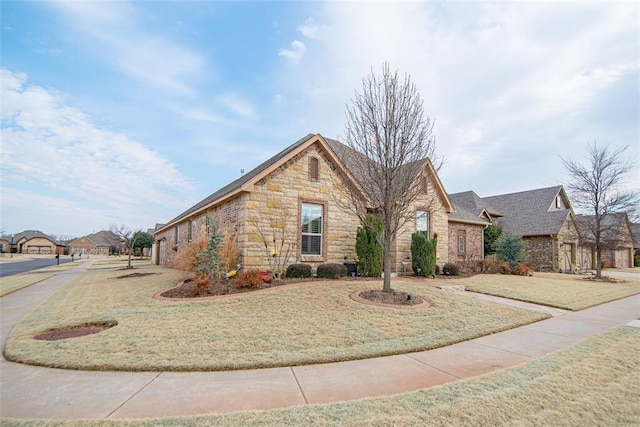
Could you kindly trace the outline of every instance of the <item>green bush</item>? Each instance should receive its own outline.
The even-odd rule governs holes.
[[[317,268],[317,272],[316,274],[318,278],[323,278],[336,279],[347,276],[347,268],[344,264],[330,263],[326,263],[324,264],[320,264]]]
[[[285,276],[288,278],[308,278],[312,277],[312,270],[311,265],[305,264],[292,264],[287,267]]]
[[[634,255],[634,267],[640,267],[640,255],[636,255],[635,257]]]
[[[436,271],[436,256],[437,236],[436,234],[432,240],[427,239],[422,233],[414,233],[412,236],[411,248],[412,264],[412,268],[415,275],[424,277],[433,275]]]
[[[458,276],[460,273],[460,268],[457,264],[451,263],[446,263],[443,267],[442,271],[444,275],[449,275]]]
[[[521,237],[505,231],[495,242],[494,245],[496,252],[497,260],[507,262],[511,268],[524,261],[524,246],[525,244]]]
[[[356,240],[357,272],[359,276],[374,277],[381,277],[383,269],[383,251],[376,238],[376,233],[381,232],[381,223],[373,217],[369,217],[369,222],[375,225],[376,231],[367,226],[359,227],[357,231]]]
[[[496,253],[495,243],[498,238],[502,235],[503,230],[499,225],[492,224],[484,229],[484,245],[485,255],[490,255]]]

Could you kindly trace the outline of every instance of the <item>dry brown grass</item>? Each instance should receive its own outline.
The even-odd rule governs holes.
[[[407,311],[369,306],[352,301],[349,296],[356,291],[379,287],[381,282],[343,281],[320,281],[280,287],[265,292],[244,294],[227,298],[198,301],[158,301],[151,296],[176,284],[185,273],[175,270],[150,266],[137,272],[161,272],[153,276],[111,279],[124,273],[120,271],[86,273],[56,293],[27,316],[12,330],[5,349],[6,359],[41,365],[81,369],[130,370],[222,370],[296,365],[358,359],[430,349],[526,324],[549,317],[542,314],[482,301],[429,287],[420,282],[394,282],[394,288],[422,297],[433,305],[428,309]],[[99,321],[118,321],[118,326],[92,336],[50,343],[33,340],[33,336],[50,329]]]
[[[523,365],[474,378],[427,389],[388,397],[322,405],[309,405],[269,411],[248,411],[218,416],[205,416],[135,420],[88,420],[70,421],[4,420],[3,425],[14,427],[21,426],[108,426],[112,427],[173,426],[197,427],[214,425],[219,426],[415,426],[423,425],[436,426],[575,426],[596,425],[607,426],[640,425],[640,360],[637,356],[640,352],[640,328],[619,327],[589,339],[581,343]]]
[[[0,297],[23,288],[27,287],[52,277],[55,273],[45,272],[39,273],[29,273],[0,278]]]
[[[525,277],[513,275],[484,274],[456,280],[455,283],[465,285],[467,290],[482,293],[559,308],[571,310],[580,310],[610,301],[640,293],[640,281],[636,279],[625,279],[624,283],[595,282],[586,280],[580,276],[549,273],[535,273],[534,277]]]

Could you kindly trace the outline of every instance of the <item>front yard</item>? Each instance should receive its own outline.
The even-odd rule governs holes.
[[[583,276],[551,273],[535,273],[534,277],[525,277],[513,275],[490,275],[484,274],[456,280],[456,283],[465,285],[466,290],[564,309],[575,311],[580,310],[600,304],[640,293],[640,279],[624,279],[624,282],[615,283],[587,280]]]
[[[427,309],[403,310],[375,307],[355,302],[348,296],[360,289],[381,288],[380,281],[319,281],[281,287],[265,292],[198,301],[160,301],[151,297],[177,283],[185,274],[165,267],[136,268],[135,273],[158,273],[134,278],[131,271],[91,271],[77,278],[74,282],[58,291],[16,325],[7,342],[4,355],[7,359],[32,364],[73,369],[171,371],[246,369],[319,363],[366,358],[431,349],[545,319],[547,315],[483,301],[433,288],[422,281],[395,281],[392,286],[422,297],[433,305]],[[94,335],[56,341],[34,340],[34,336],[52,329],[96,322],[118,323],[116,326]]]

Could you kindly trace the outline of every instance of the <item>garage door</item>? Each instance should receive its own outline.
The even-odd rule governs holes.
[[[623,250],[619,250],[615,252],[615,264],[614,266],[618,268],[627,268],[631,266],[630,261],[631,257],[630,256],[630,251],[629,249],[625,249]]]

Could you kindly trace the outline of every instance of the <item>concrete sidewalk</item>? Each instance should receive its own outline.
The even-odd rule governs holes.
[[[267,409],[315,403],[324,403],[388,395],[438,385],[520,364],[575,343],[612,327],[632,323],[640,314],[640,294],[578,312],[571,312],[529,325],[435,350],[395,356],[339,363],[243,371],[178,373],[166,372],[144,372],[140,373],[81,371],[73,371],[36,367],[8,362],[3,357],[0,363],[0,416],[19,418],[76,419],[157,417],[229,412],[252,409]],[[10,330],[20,319],[55,290],[86,269],[89,263],[58,274],[46,281],[0,298],[2,346]]]

